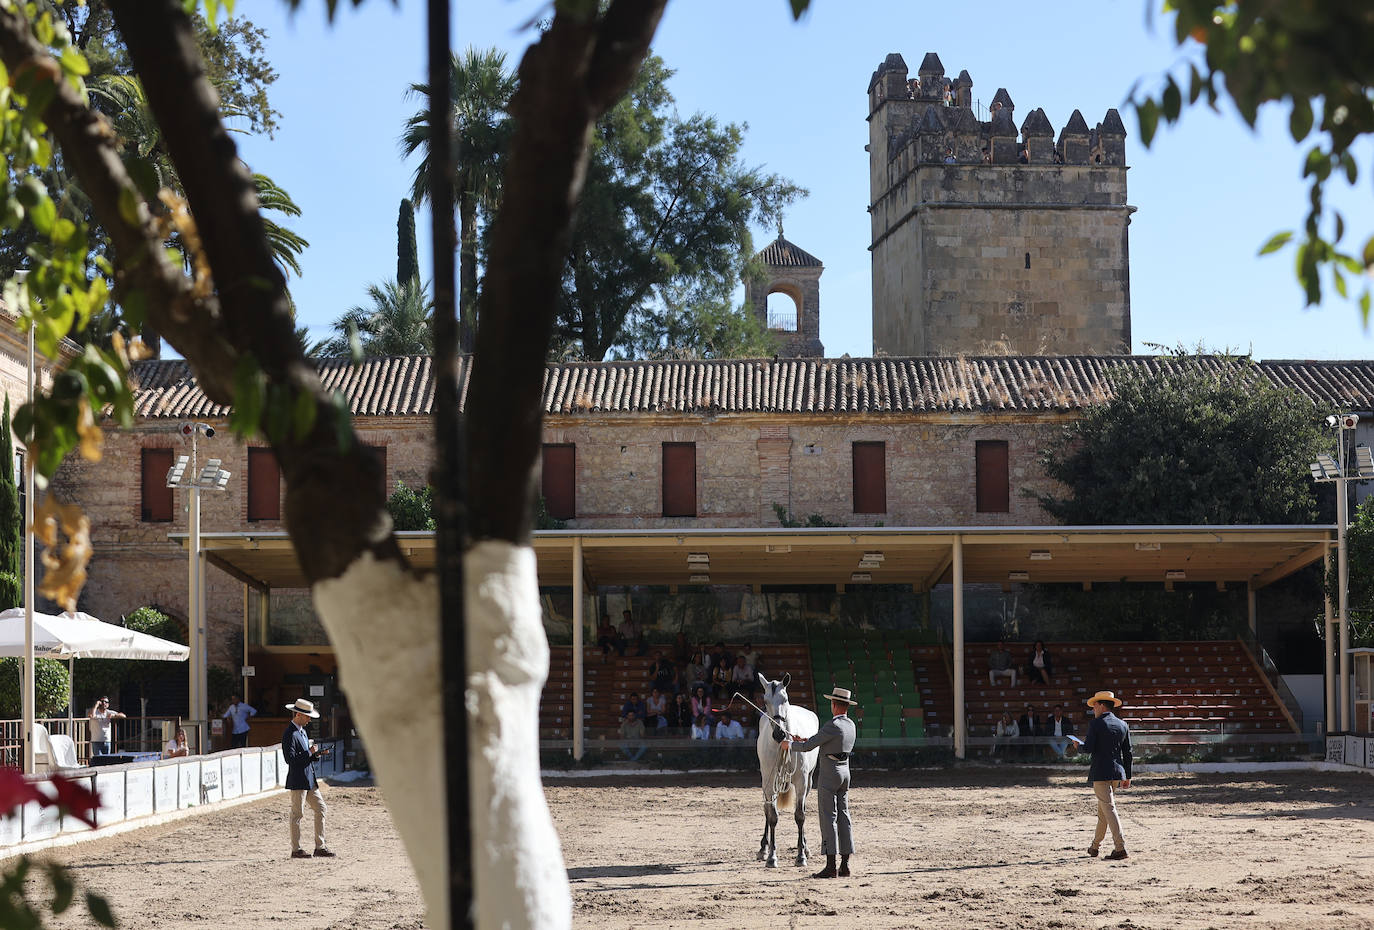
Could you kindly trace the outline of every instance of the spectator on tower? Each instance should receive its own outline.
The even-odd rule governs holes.
[[[1051,657],[1043,641],[1037,640],[1029,653],[1025,672],[1028,679],[1033,682],[1037,681],[1047,686],[1052,685],[1052,662]]]
[[[996,686],[998,678],[1009,677],[1013,688],[1017,685],[1017,674],[1013,664],[1011,653],[1007,650],[1005,640],[999,643],[997,649],[990,653],[988,660],[988,677],[990,686]]]

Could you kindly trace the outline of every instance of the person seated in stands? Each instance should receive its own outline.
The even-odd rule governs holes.
[[[597,631],[597,643],[603,650],[603,661],[608,660],[610,652],[613,648],[620,656],[624,655],[625,647],[617,632],[610,622],[609,615],[603,613]]]
[[[637,714],[631,711],[620,724],[619,733],[621,739],[632,742],[624,747],[624,754],[629,761],[638,761],[645,753],[647,748],[643,741],[645,737],[645,729],[643,721]]]
[[[1008,710],[1004,710],[994,729],[994,742],[991,754],[995,757],[1001,749],[1002,755],[1006,755],[1007,747],[1013,744],[1020,734],[1019,725],[1011,716]]]
[[[692,650],[685,633],[679,631],[675,638],[671,657],[675,665],[679,667],[686,664],[690,659],[692,655]]]
[[[162,759],[179,758],[186,757],[190,755],[185,728],[178,727],[176,731],[174,737],[165,744],[162,754]]]
[[[743,739],[745,735],[744,730],[739,721],[734,719],[727,710],[722,715],[716,726],[715,739]]]
[[[731,671],[731,687],[752,700],[753,694],[757,684],[757,680],[754,668],[747,663],[744,655],[740,655],[736,659],[735,665]]]
[[[645,724],[659,729],[668,727],[668,698],[659,688],[655,687],[651,691],[650,695],[645,702],[646,714],[644,718]]]
[[[654,661],[650,667],[649,677],[652,681],[652,686],[668,695],[676,691],[676,671],[672,662],[663,655],[662,651],[655,651],[654,656]]]
[[[693,719],[700,717],[705,718],[708,723],[714,720],[714,715],[711,708],[711,699],[705,685],[701,685],[694,689],[691,699],[691,710]]]
[[[697,716],[692,724],[690,738],[694,740],[706,740],[711,738],[711,725],[707,716],[703,714]]]
[[[1052,661],[1043,641],[1037,640],[1030,651],[1025,671],[1027,678],[1033,682],[1040,682],[1047,686],[1052,685]]]
[[[1011,654],[1007,648],[1005,641],[1000,641],[997,649],[990,653],[988,660],[988,677],[990,686],[996,686],[998,678],[1009,678],[1013,688],[1017,685],[1017,675]]]
[[[674,697],[673,701],[669,703],[667,715],[668,726],[670,730],[684,734],[690,728],[693,718],[692,708],[690,699],[685,691],[679,691]]]
[[[724,642],[718,641],[712,648],[712,658],[711,667],[713,671],[718,665],[723,665],[728,669],[733,668],[735,661],[735,657],[725,646]]]
[[[622,722],[632,714],[642,721],[647,712],[645,702],[641,700],[639,694],[637,692],[632,693],[620,709],[620,718]]]
[[[745,643],[741,654],[745,660],[747,665],[753,669],[756,673],[762,671],[763,666],[761,653],[753,647],[752,643]]]
[[[733,667],[721,660],[718,664],[713,664],[711,685],[713,696],[720,700],[729,700],[732,696]]]
[[[1035,712],[1031,706],[1027,705],[1023,714],[1018,721],[1021,741],[1024,745],[1025,755],[1034,754],[1031,745],[1036,738],[1043,735],[1043,716]]]
[[[691,658],[683,669],[679,679],[682,684],[682,690],[690,694],[695,694],[698,687],[705,687],[709,679],[706,665],[703,654],[699,650]]]
[[[619,628],[619,633],[623,643],[623,648],[636,656],[641,656],[645,654],[646,646],[643,632],[639,624],[634,620],[630,610],[626,609],[622,613],[623,620]]]
[[[1062,760],[1066,758],[1066,750],[1070,742],[1069,737],[1074,735],[1074,728],[1072,720],[1064,715],[1062,705],[1055,705],[1052,716],[1046,721],[1045,728],[1046,734],[1050,739],[1050,745],[1058,758]]]

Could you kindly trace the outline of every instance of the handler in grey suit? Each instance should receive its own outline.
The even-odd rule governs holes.
[[[849,758],[856,738],[856,726],[847,716],[848,708],[858,703],[850,699],[851,691],[835,687],[834,693],[823,695],[831,701],[832,719],[821,727],[815,735],[805,740],[792,736],[793,751],[804,752],[820,747],[818,786],[820,827],[823,850],[827,860],[826,868],[812,876],[818,878],[849,877],[849,858],[853,851],[852,828],[847,799],[850,782]],[[836,864],[837,853],[842,858],[837,871]]]

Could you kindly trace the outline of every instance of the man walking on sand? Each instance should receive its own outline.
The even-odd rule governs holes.
[[[291,796],[290,823],[291,858],[310,858],[312,854],[301,847],[301,824],[304,804],[309,803],[314,813],[314,856],[327,858],[336,856],[325,844],[325,822],[327,806],[319,789],[313,764],[320,756],[329,753],[328,749],[321,749],[308,738],[306,728],[312,720],[320,716],[313,703],[306,699],[298,699],[294,704],[285,706],[292,716],[283,733],[282,750],[288,769],[285,785]]]
[[[1104,858],[1110,860],[1123,860],[1128,858],[1114,801],[1114,787],[1130,788],[1133,758],[1128,725],[1113,712],[1123,703],[1110,691],[1099,691],[1087,702],[1095,716],[1088,728],[1083,749],[1092,756],[1088,778],[1098,802],[1098,817],[1093,840],[1087,852],[1089,856],[1096,857],[1105,834],[1110,830],[1114,844],[1113,851]]]
[[[813,878],[849,877],[849,860],[853,851],[852,828],[847,799],[850,782],[849,758],[856,738],[856,726],[847,715],[849,708],[857,703],[851,699],[851,691],[836,687],[833,693],[823,695],[831,701],[832,719],[823,725],[815,735],[805,741],[795,736],[789,737],[794,752],[801,753],[820,747],[817,783],[822,852],[826,855],[827,866]],[[840,866],[836,867],[836,854],[841,857]]]

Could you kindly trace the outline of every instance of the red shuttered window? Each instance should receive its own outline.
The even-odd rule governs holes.
[[[978,513],[1009,513],[1009,449],[1007,441],[977,441],[975,450],[976,466],[976,509]]]
[[[166,481],[168,472],[173,464],[173,450],[166,448],[144,448],[142,452],[142,472],[141,521],[146,522],[171,522],[173,518],[173,489],[168,487]]]
[[[853,464],[853,512],[858,513],[886,513],[886,489],[885,442],[854,442],[852,446]]]
[[[663,485],[662,492],[664,517],[696,516],[697,511],[696,488],[696,451],[694,443],[664,443],[662,447],[663,461]]]
[[[248,494],[247,517],[248,521],[280,520],[280,472],[273,453],[269,448],[249,447],[248,452]]]
[[[550,518],[561,520],[575,519],[576,514],[575,444],[545,444],[543,448],[541,484],[547,513]]]

